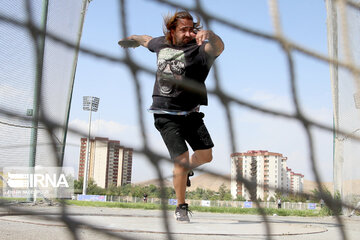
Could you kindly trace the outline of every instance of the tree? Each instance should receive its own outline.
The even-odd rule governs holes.
[[[93,179],[90,179],[88,182],[87,190],[87,194],[92,195],[90,194],[97,195],[104,195],[106,194],[106,190],[98,186]]]
[[[129,184],[125,185],[120,187],[120,196],[130,196],[130,194],[132,186]]]
[[[159,198],[160,196],[160,189],[158,188],[153,184],[152,184],[148,186],[145,186],[144,188],[144,192],[147,193],[148,196],[151,197]]]
[[[79,178],[79,180],[74,180],[74,193],[82,193],[83,187],[83,178]]]
[[[283,194],[281,190],[277,189],[276,189],[275,193],[275,197],[276,201],[278,199],[283,199]]]
[[[113,184],[111,184],[106,190],[106,195],[108,195],[119,196],[120,194],[120,188]]]
[[[246,200],[243,196],[239,195],[238,195],[236,199],[236,201],[246,201]]]
[[[227,190],[226,186],[224,185],[226,184],[222,184],[219,188],[218,192],[219,194],[219,200],[232,200],[232,196],[230,190]]]
[[[311,192],[313,192],[313,199],[320,202],[320,198],[324,200],[325,205],[321,210],[321,212],[325,215],[338,215],[342,214],[342,207],[341,194],[338,192],[336,192],[333,197],[331,193],[326,187],[322,186],[323,191],[321,193],[319,189],[315,189]]]
[[[132,186],[131,191],[131,196],[135,197],[139,197],[139,198],[143,197],[144,192],[143,187],[142,187],[138,185],[134,185],[136,186]]]

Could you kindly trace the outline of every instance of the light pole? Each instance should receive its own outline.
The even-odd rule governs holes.
[[[83,99],[83,110],[88,111],[89,111],[89,126],[87,142],[87,148],[86,155],[84,172],[83,185],[83,190],[82,194],[85,195],[86,195],[87,184],[89,155],[90,147],[90,143],[91,123],[91,118],[93,110],[95,113],[98,109],[99,101],[100,99],[96,97],[88,96],[84,96]]]

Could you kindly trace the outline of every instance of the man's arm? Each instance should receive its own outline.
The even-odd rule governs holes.
[[[136,41],[141,45],[144,47],[148,48],[148,44],[149,42],[152,38],[151,36],[145,35],[132,35],[127,38],[127,39],[131,40],[135,40]]]
[[[205,40],[209,40],[208,41],[205,46],[205,52],[210,55],[213,56],[218,56],[223,52],[224,48],[224,44],[221,38],[213,32],[209,30],[200,30],[196,35],[196,40],[198,45],[201,45]]]

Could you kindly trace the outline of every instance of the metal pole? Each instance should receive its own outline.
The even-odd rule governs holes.
[[[87,149],[85,163],[84,175],[83,184],[83,190],[82,194],[85,195],[86,195],[87,185],[88,169],[90,146],[91,140],[90,142],[91,126],[91,121],[92,111],[93,97],[91,97],[90,109],[89,114],[89,125],[88,134],[87,145]]]
[[[39,107],[40,101],[41,87],[43,66],[45,45],[46,31],[48,12],[48,0],[43,0],[41,28],[44,34],[40,34],[38,44],[37,60],[36,69],[36,74],[34,88],[33,104],[32,115],[32,123],[30,144],[29,163],[29,167],[30,171],[29,174],[33,174],[36,161],[37,139],[38,135],[39,115],[40,105]],[[30,193],[27,200],[30,201],[34,201],[34,193]]]
[[[341,138],[337,132],[339,129],[339,101],[338,78],[338,64],[330,64],[330,75],[332,91],[334,116],[333,118],[334,132],[333,160],[333,171],[334,193],[339,192],[342,197],[342,186],[343,158],[343,142]],[[336,4],[334,0],[326,0],[327,14],[327,25],[328,45],[328,49],[329,57],[333,59],[338,59],[338,34],[337,15],[337,11]]]
[[[70,85],[69,87],[67,111],[66,112],[66,117],[64,127],[63,143],[61,151],[61,156],[59,166],[63,166],[64,157],[66,142],[68,127],[70,112],[71,104],[72,100],[72,96],[74,85],[76,70],[79,52],[80,42],[82,34],[85,18],[86,13],[89,0],[83,0],[83,3],[81,15],[80,24],[78,32],[78,36],[74,55],[74,58],[72,71]]]

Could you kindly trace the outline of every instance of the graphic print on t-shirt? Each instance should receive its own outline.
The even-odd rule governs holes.
[[[179,93],[179,89],[173,81],[179,81],[183,80],[185,71],[185,55],[184,51],[170,48],[165,48],[160,50],[158,54],[157,67],[158,65],[157,78],[157,83],[159,90],[160,95],[172,97],[176,97]]]

